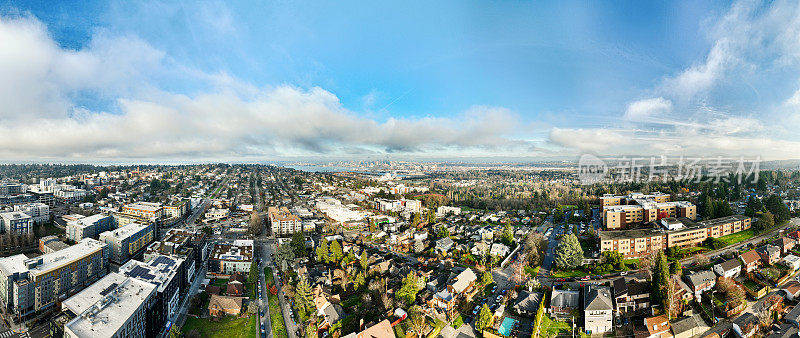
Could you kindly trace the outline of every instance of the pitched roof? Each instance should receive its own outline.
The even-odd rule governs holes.
[[[702,270],[691,274],[687,276],[691,284],[695,287],[708,282],[715,281],[716,275],[712,272],[708,270]]]
[[[464,291],[471,283],[477,280],[477,277],[471,268],[467,268],[456,277],[456,281],[452,285],[456,293],[460,293]]]
[[[597,287],[587,286],[587,291],[584,298],[584,310],[588,311],[597,310],[612,310],[612,302],[610,297],[610,293],[607,287]]]
[[[673,334],[678,335],[685,332],[695,329],[699,327],[699,325],[694,316],[679,320],[675,322],[671,323],[671,327]]]
[[[800,282],[795,281],[791,281],[784,285],[782,289],[789,293],[793,296],[796,296],[800,290]]]
[[[755,250],[750,250],[740,255],[740,257],[742,261],[745,265],[748,265],[752,263],[760,260],[760,256],[758,254]]]
[[[395,336],[390,322],[386,318],[384,320],[370,327],[359,333],[358,332],[357,338],[394,338]]]
[[[739,261],[735,259],[730,259],[718,264],[723,270],[724,271],[729,271],[741,266]]]
[[[614,296],[617,297],[621,296],[627,293],[628,289],[626,281],[624,277],[616,278],[613,282],[613,288]]]
[[[227,310],[231,310],[240,311],[242,307],[242,297],[231,297],[215,295],[212,295],[208,307],[209,309],[216,308]]]
[[[794,241],[790,239],[785,237],[781,237],[773,242],[773,244],[780,247],[784,247],[788,245],[790,245],[794,243]]]
[[[553,290],[551,296],[551,301],[550,303],[551,307],[570,308],[577,308],[579,304],[579,292],[575,291],[565,290]]]
[[[538,292],[530,292],[526,290],[521,290],[519,293],[517,298],[514,303],[513,308],[519,312],[520,310],[524,310],[528,312],[535,312],[542,298],[542,294]]]
[[[653,335],[670,330],[670,324],[665,314],[660,316],[652,317],[644,319],[647,329],[650,335]]]

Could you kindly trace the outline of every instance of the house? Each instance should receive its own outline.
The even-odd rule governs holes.
[[[356,334],[350,334],[355,337],[349,337],[350,335],[344,336],[347,338],[396,338],[391,324],[388,319],[384,319],[384,320]]]
[[[733,330],[738,337],[743,338],[748,338],[754,335],[757,331],[759,324],[759,320],[753,313],[747,312],[733,320],[732,324]]]
[[[705,328],[698,324],[703,322],[703,319],[696,316],[689,316],[691,317],[684,318],[671,323],[671,328],[674,338],[691,338],[704,332]]]
[[[767,244],[767,245],[757,248],[756,251],[760,256],[763,262],[768,265],[772,265],[776,263],[780,260],[781,252],[780,248],[771,244]]]
[[[482,241],[478,242],[475,242],[470,250],[470,253],[476,256],[481,256],[487,254],[489,251],[490,246],[489,243]]]
[[[584,302],[583,306],[584,316],[584,329],[587,334],[591,334],[611,332],[613,324],[613,308],[611,294],[609,288],[589,285],[584,289]]]
[[[669,320],[668,320],[666,315],[660,315],[662,316],[650,317],[644,319],[644,324],[647,329],[648,338],[666,338],[673,337]]]
[[[221,288],[218,286],[211,285],[207,285],[205,289],[206,293],[210,295],[219,295],[221,291]]]
[[[750,250],[740,255],[739,259],[740,258],[746,272],[751,272],[757,269],[761,264],[761,258],[759,254],[754,250]]]
[[[623,277],[621,277],[613,281],[612,285],[613,289],[613,294],[615,306],[615,310],[620,314],[638,310],[650,308],[650,285],[649,283]]]
[[[450,285],[447,286],[448,290],[456,296],[460,296],[472,291],[477,280],[477,276],[469,267],[464,270],[455,277],[455,281]]]
[[[716,285],[716,277],[714,273],[708,270],[700,270],[702,271],[693,272],[687,276],[688,285],[690,287],[696,298],[699,298],[705,290],[706,291],[710,290]]]
[[[733,278],[739,275],[741,271],[741,266],[740,262],[736,259],[731,259],[715,265],[713,267],[714,272],[721,277],[729,278]]]
[[[230,297],[226,296],[212,295],[208,305],[209,315],[213,317],[216,317],[228,315],[239,315],[242,309],[242,297]]]
[[[677,293],[679,298],[687,302],[695,298],[690,287],[677,275],[673,275],[671,278],[677,283],[678,289],[674,291]]]
[[[781,251],[781,255],[785,255],[791,250],[792,250],[796,243],[796,241],[788,238],[786,237],[782,237],[772,242],[772,245],[777,246]]]
[[[780,326],[777,330],[773,330],[771,334],[766,338],[798,338],[798,329],[790,324],[786,323]]]
[[[530,292],[526,290],[520,290],[518,295],[512,307],[518,313],[522,315],[535,315],[538,309],[539,303],[542,299],[542,292]]]
[[[791,324],[795,327],[800,329],[800,306],[794,306],[794,308],[788,312],[789,313],[784,316],[784,321]]]
[[[784,285],[780,291],[784,293],[784,297],[788,300],[791,301],[793,300],[800,295],[800,282],[794,281],[790,281]]]
[[[454,241],[448,237],[447,237],[440,239],[435,242],[435,252],[445,255],[451,250],[454,245]]]
[[[318,330],[323,330],[329,328],[341,320],[343,312],[343,310],[340,305],[331,303],[332,302],[326,302],[324,306],[320,309],[318,311],[317,315],[323,319],[320,321],[318,321]]]
[[[571,312],[579,307],[579,301],[580,295],[578,291],[566,290],[558,290],[554,289],[551,294],[550,307],[550,313],[558,318],[569,318]]]
[[[228,282],[227,286],[226,293],[229,296],[234,296],[238,297],[243,296],[245,291],[244,284],[238,281],[231,281],[233,282]]]
[[[794,271],[800,269],[800,257],[790,254],[783,257],[783,262]]]
[[[491,245],[490,254],[492,256],[496,256],[503,257],[507,256],[510,251],[509,247],[501,243],[494,243]]]
[[[800,231],[794,231],[787,234],[787,236],[796,240],[800,240]]]

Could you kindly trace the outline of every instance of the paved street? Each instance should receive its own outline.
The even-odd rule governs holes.
[[[298,329],[294,321],[289,314],[289,305],[284,296],[281,281],[277,274],[277,266],[270,261],[270,266],[273,267],[273,276],[276,283],[277,293],[289,338],[295,338],[298,336],[297,331]],[[265,241],[263,245],[265,254],[265,257],[269,257],[275,252],[273,244],[271,242]]]

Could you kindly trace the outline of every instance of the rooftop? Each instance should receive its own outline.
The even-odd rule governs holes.
[[[158,291],[163,292],[170,280],[175,277],[181,264],[185,260],[181,258],[161,255],[153,258],[150,262],[146,263],[135,260],[131,260],[119,268],[119,273],[158,285]]]
[[[220,260],[241,261],[248,261],[252,260],[253,250],[252,244],[248,245],[222,244],[215,244],[212,253],[211,258]]]
[[[155,288],[153,284],[148,283],[113,272],[103,278],[62,303],[62,309],[69,310],[78,316],[73,319],[64,326],[69,329],[77,335],[84,337],[113,337],[117,332],[154,292]]]
[[[162,205],[160,203],[144,202],[137,202],[129,204],[128,204],[123,207],[127,208],[141,210],[145,211],[154,212],[159,210],[162,209]]]
[[[85,238],[76,244],[52,253],[45,254],[34,258],[28,258],[22,254],[15,255],[10,257],[0,258],[0,269],[7,275],[17,272],[24,272],[28,271],[34,276],[48,272],[53,269],[70,264],[98,251],[102,249],[107,244],[90,238]]]
[[[150,226],[149,224],[131,223],[127,225],[114,230],[103,232],[100,236],[101,238],[105,236],[110,236],[116,238],[123,239],[129,237]]]

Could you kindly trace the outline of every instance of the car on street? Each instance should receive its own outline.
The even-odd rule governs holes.
[[[589,276],[584,276],[579,280],[584,281],[588,281],[590,279]]]

